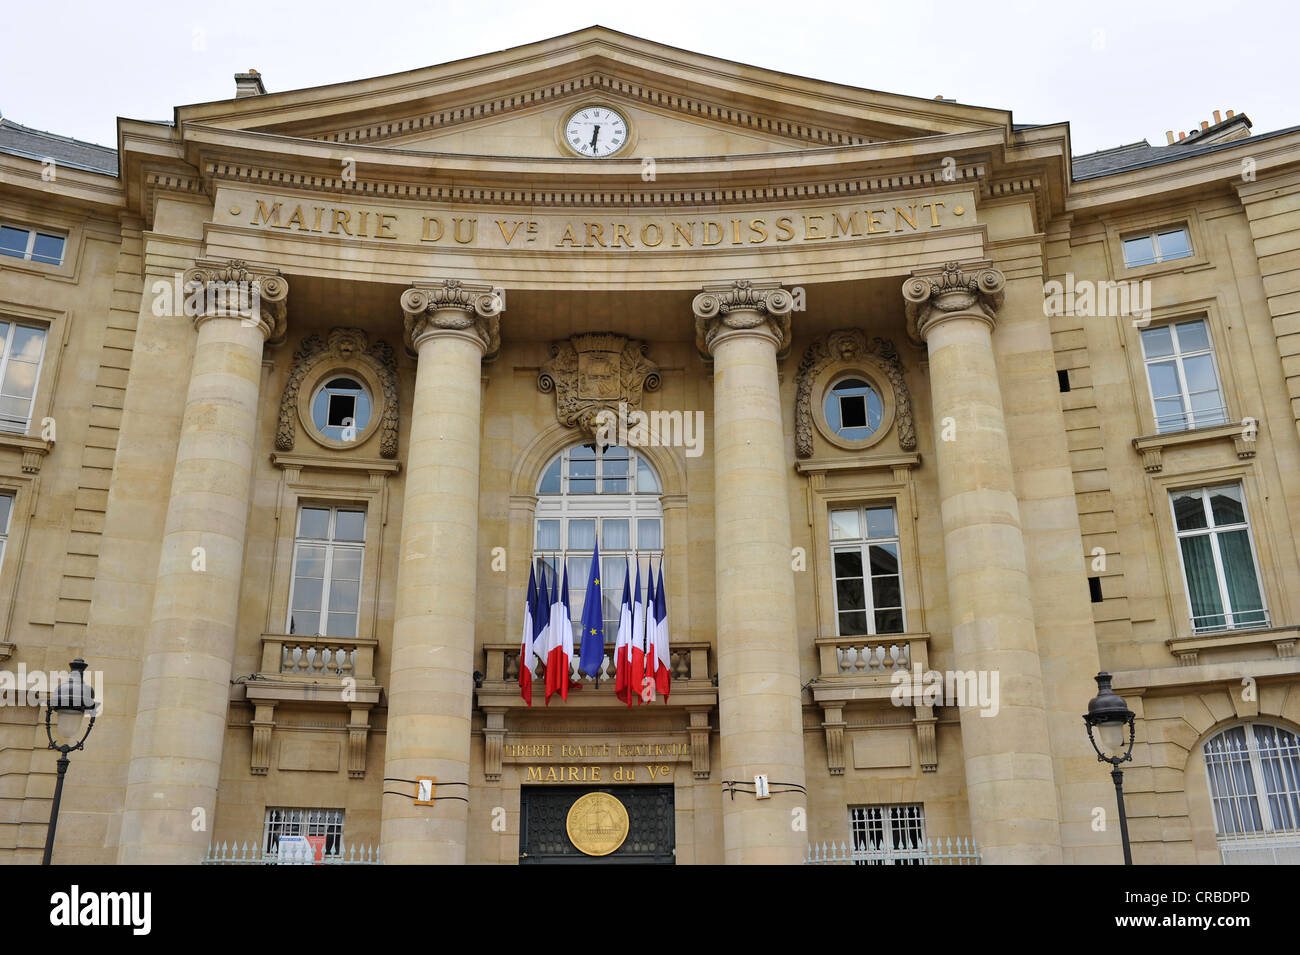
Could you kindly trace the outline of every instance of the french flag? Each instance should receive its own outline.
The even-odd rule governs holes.
[[[563,700],[567,701],[567,693],[570,687],[570,667],[573,656],[573,631],[569,601],[567,565],[566,561],[562,586],[557,578],[550,615],[550,628],[551,632],[546,667],[546,692],[547,704],[552,695],[558,692]]]
[[[638,567],[633,595],[633,612],[629,652],[629,668],[628,687],[629,697],[635,697],[640,704],[644,673],[644,653],[645,607],[642,601],[641,576],[638,558]]]
[[[667,616],[667,605],[661,560],[655,599],[653,644],[656,663],[655,675],[656,689],[667,703],[671,685],[671,670],[669,636]]]
[[[615,656],[616,675],[615,680],[615,693],[618,699],[630,707],[632,704],[630,682],[630,652],[632,640],[632,622],[633,615],[630,591],[630,571],[625,560],[625,578],[620,607],[619,623],[616,637]]]

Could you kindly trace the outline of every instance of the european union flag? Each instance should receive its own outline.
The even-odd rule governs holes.
[[[597,678],[604,656],[604,644],[602,594],[600,579],[600,557],[597,539],[594,551],[584,603],[584,607],[581,625],[581,643],[579,669],[590,677]]]

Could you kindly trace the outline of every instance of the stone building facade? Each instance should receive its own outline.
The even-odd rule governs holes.
[[[1298,837],[1300,553],[1300,129],[1252,135],[1245,115],[1217,116],[1187,137],[1071,158],[1068,126],[1015,124],[1007,111],[849,88],[687,52],[600,28],[407,73],[279,94],[241,73],[234,99],[177,108],[172,122],[121,121],[114,151],[0,121],[0,508],[7,513],[0,573],[0,663],[9,680],[86,659],[105,704],[64,792],[55,861],[196,863],[221,842],[270,847],[286,833],[381,848],[386,863],[572,860],[797,863],[814,843],[845,843],[862,858],[920,852],[925,840],[973,840],[985,863],[1112,863],[1120,857],[1113,791],[1080,720],[1105,669],[1138,718],[1125,789],[1135,862],[1214,863],[1285,858]],[[624,569],[662,572],[672,643],[672,693],[629,708],[615,697],[610,673],[530,709],[516,684],[529,571],[569,566],[576,621],[598,532],[610,649]],[[55,778],[41,708],[12,693],[0,711],[0,859],[39,860]],[[602,789],[627,808],[631,835],[608,857],[581,856],[563,833],[575,797]],[[600,412],[622,415],[633,427],[609,440]]]

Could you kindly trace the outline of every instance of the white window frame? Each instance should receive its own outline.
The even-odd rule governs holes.
[[[68,239],[68,235],[60,230],[35,227],[0,220],[0,227],[27,232],[28,236],[24,252],[21,256],[15,255],[7,251],[0,251],[0,256],[31,262],[38,265],[61,266],[65,262]],[[38,234],[61,240],[59,261],[52,263],[33,259],[35,239]]]
[[[642,594],[644,598],[649,561],[653,558],[656,576],[664,551],[666,529],[661,499],[662,480],[651,462],[632,447],[628,448],[629,492],[602,493],[604,453],[596,453],[596,492],[569,492],[569,447],[548,461],[538,480],[538,504],[535,511],[533,541],[534,568],[544,564],[553,572],[558,568],[562,582],[565,559],[569,562],[571,614],[575,625],[581,621],[586,588],[593,550],[567,547],[570,520],[595,520],[598,536],[604,519],[627,520],[629,524],[629,548],[610,549],[600,540],[602,567],[601,589],[604,595],[614,594],[614,602],[621,600],[623,579],[620,573],[615,581],[605,578],[603,565],[607,559],[621,557],[629,562],[633,587],[635,583],[638,563],[642,571]],[[657,520],[659,527],[659,548],[638,547],[638,523],[642,520]],[[540,524],[543,520],[559,520],[559,549],[539,547]],[[560,462],[561,493],[540,493],[541,483],[558,458]],[[639,463],[644,460],[659,487],[638,491]],[[617,623],[616,616],[606,619],[605,641],[613,642],[615,633],[607,627],[611,621]],[[574,574],[580,567],[580,577]]]
[[[17,328],[22,327],[39,332],[41,336],[41,353],[36,363],[37,367],[26,418],[20,426],[18,420],[10,421],[0,413],[0,431],[15,433],[26,434],[30,428],[36,401],[39,391],[45,356],[49,340],[49,326],[37,323],[19,321],[8,315],[0,313],[0,323],[9,325],[0,346],[0,388],[2,388],[9,366],[12,350],[12,342]]]
[[[1243,483],[1238,481],[1186,488],[1171,489],[1167,492],[1176,540],[1176,547],[1193,634],[1221,633],[1242,630],[1266,629],[1271,625],[1267,598]],[[1262,614],[1262,620],[1239,624],[1233,622],[1236,611],[1232,610],[1218,538],[1219,534],[1246,529],[1260,599],[1261,609],[1242,612],[1252,614]],[[1181,544],[1183,537],[1210,536],[1216,576],[1223,613],[1210,615],[1224,618],[1225,626],[1198,626],[1192,603],[1191,586],[1188,580]],[[1235,487],[1239,490],[1244,522],[1224,525],[1214,525],[1214,513],[1209,501],[1209,493],[1219,487]],[[1199,491],[1207,521],[1206,527],[1180,531],[1174,504],[1175,495],[1190,493]]]
[[[832,505],[827,508],[827,523],[830,552],[830,577],[835,625],[836,636],[897,636],[907,633],[906,593],[904,588],[901,533],[897,505],[892,501],[855,504]],[[898,561],[899,608],[902,619],[902,630],[879,635],[876,628],[874,596],[870,563],[870,545],[889,543],[895,544]],[[869,626],[866,634],[844,634],[841,630],[841,611],[838,600],[838,578],[835,565],[836,552],[855,552],[860,554],[862,562],[865,609],[849,608],[843,612],[864,612]],[[894,535],[885,537],[834,538],[834,512],[857,508],[860,533],[866,534],[866,511],[889,508],[894,514]]]
[[[342,844],[345,811],[341,809],[327,809],[304,807],[266,807],[264,816],[263,855],[277,855],[280,836],[294,835],[322,835],[326,837],[325,850],[327,854],[334,854]]]
[[[1145,332],[1151,329],[1143,329],[1139,336],[1143,355],[1143,367],[1157,433],[1165,434],[1229,423],[1222,377],[1219,371],[1209,320],[1203,317],[1175,320],[1154,326],[1168,328],[1173,349],[1170,355],[1151,357],[1147,355]],[[1184,365],[1184,359],[1199,357],[1208,354],[1213,368],[1220,404],[1218,408],[1201,414],[1212,414],[1217,410],[1219,419],[1208,424],[1197,424],[1191,402]],[[1166,363],[1173,360],[1179,387],[1179,397],[1182,403],[1182,427],[1162,428],[1161,416],[1158,411],[1149,367],[1154,364]],[[1177,330],[1179,326],[1200,323],[1204,328],[1207,345],[1204,349],[1183,350],[1180,337]]]
[[[1201,748],[1217,841],[1226,864],[1237,860],[1252,862],[1300,861],[1300,813],[1297,801],[1300,796],[1300,784],[1294,779],[1295,761],[1300,759],[1300,736],[1290,729],[1267,721],[1257,720],[1236,723],[1225,727],[1204,742]],[[1270,775],[1264,769],[1264,754],[1282,763],[1281,778],[1282,788],[1275,790],[1269,788]],[[1236,779],[1232,771],[1234,764],[1249,767],[1253,792],[1238,792]],[[1260,727],[1272,735],[1273,749],[1262,753],[1256,731]],[[1234,729],[1242,729],[1245,740],[1245,753],[1228,736]],[[1274,808],[1273,799],[1289,807],[1292,825],[1287,826],[1285,815]],[[1232,820],[1231,831],[1226,831],[1222,823],[1225,816]],[[1282,732],[1291,738],[1288,743],[1279,739]],[[1254,815],[1258,815],[1259,825],[1254,824]],[[1247,814],[1253,803],[1254,814]]]
[[[295,536],[290,569],[290,590],[285,627],[286,634],[303,637],[334,639],[356,639],[359,634],[365,565],[365,529],[366,507],[354,504],[331,504],[300,502],[296,516]],[[326,550],[320,609],[318,613],[318,634],[298,634],[293,631],[293,621],[299,549],[303,545],[324,546]],[[333,561],[336,550],[358,550],[361,558],[358,574],[358,596],[356,610],[350,614],[356,618],[356,626],[350,635],[328,635],[329,600]],[[361,541],[339,541],[334,539],[338,511],[358,512],[362,514],[363,537]],[[326,539],[301,537],[301,517],[305,509],[330,511]]]
[[[855,865],[923,865],[927,859],[924,807],[924,803],[880,804],[849,806],[850,844]]]
[[[1179,259],[1193,257],[1195,252],[1190,229],[1185,223],[1174,226],[1163,227],[1143,232],[1120,236],[1121,253],[1126,269],[1141,268]],[[1161,255],[1158,239],[1160,235],[1170,234],[1181,231],[1186,237],[1187,252],[1167,257]],[[1154,259],[1134,264],[1129,261],[1127,243],[1142,238],[1149,239]]]
[[[828,425],[838,437],[846,441],[867,441],[876,436],[885,422],[886,408],[884,398],[870,380],[860,373],[851,371],[836,377],[826,388],[822,397],[822,415]],[[865,424],[861,426],[844,426],[844,401],[846,397],[860,397],[863,402],[863,409]],[[860,396],[846,396],[836,393],[835,388],[849,381],[859,381],[866,389],[867,393]],[[831,425],[825,405],[829,399],[834,399],[838,406],[840,426],[837,430]],[[873,395],[880,410],[880,419],[874,427],[871,424],[871,408],[869,399]],[[861,436],[846,435],[845,431],[867,431]]]

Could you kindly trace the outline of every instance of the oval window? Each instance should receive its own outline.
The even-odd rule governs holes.
[[[882,400],[874,388],[864,380],[850,377],[839,380],[826,392],[824,411],[827,424],[836,435],[845,440],[861,440],[871,437],[880,427],[884,410]]]
[[[372,406],[370,395],[365,387],[352,378],[337,377],[329,380],[317,390],[311,405],[313,423],[320,434],[327,438],[342,442],[354,442],[370,422]]]

